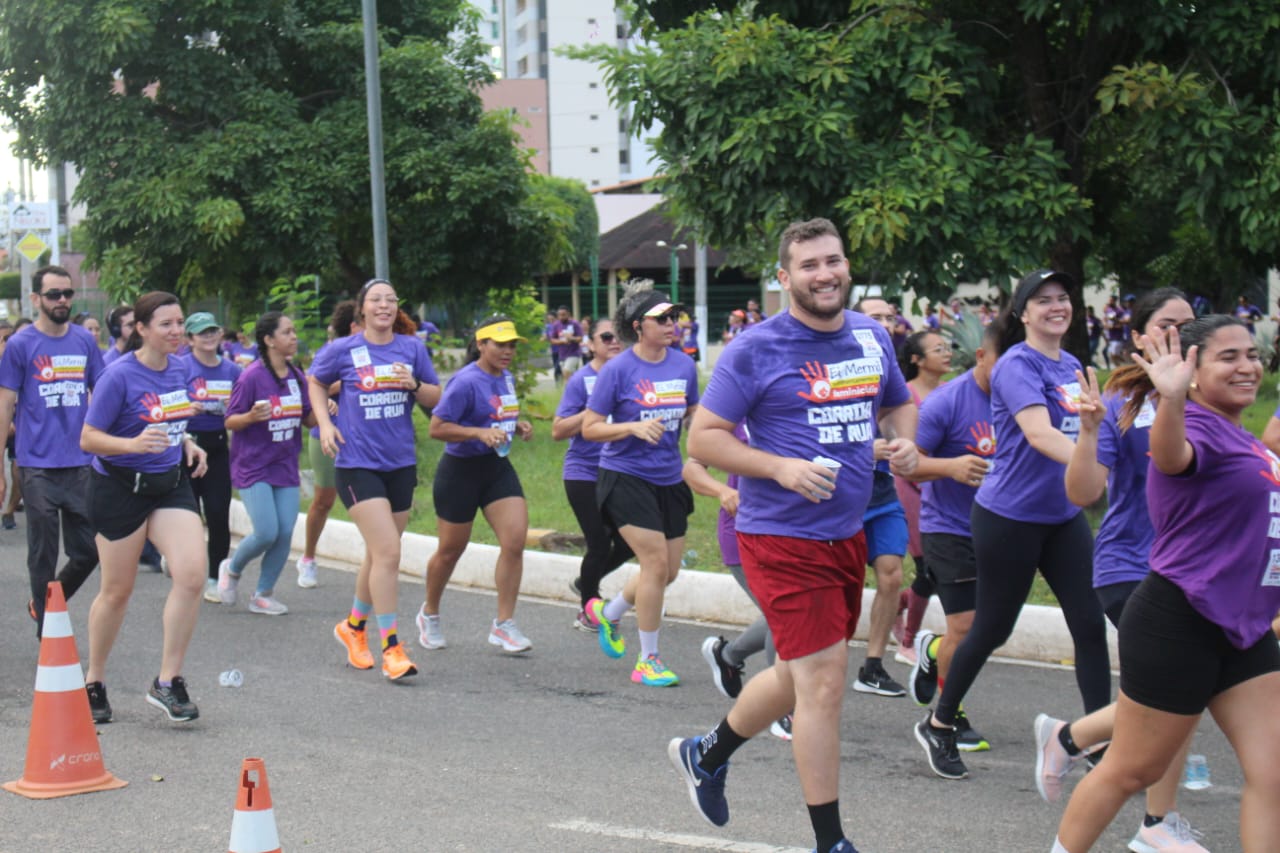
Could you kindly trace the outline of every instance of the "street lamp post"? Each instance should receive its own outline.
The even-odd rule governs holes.
[[[661,248],[668,248],[670,253],[670,298],[673,303],[679,303],[679,265],[678,252],[685,250],[689,247],[683,243],[673,246],[663,240],[659,240],[655,244]]]

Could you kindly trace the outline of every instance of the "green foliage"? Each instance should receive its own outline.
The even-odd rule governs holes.
[[[22,290],[22,285],[21,272],[0,272],[0,299],[11,300],[19,300],[23,297]]]
[[[521,287],[507,290],[491,289],[487,294],[488,313],[506,315],[512,319],[520,336],[527,340],[518,343],[510,369],[515,381],[517,396],[521,401],[529,400],[538,382],[537,370],[532,361],[545,352],[548,346],[543,334],[543,327],[546,309],[538,297],[536,288],[527,284]]]
[[[598,213],[590,193],[580,180],[533,174],[532,179],[532,202],[543,216],[547,234],[540,272],[551,273],[582,270],[589,267],[591,256],[599,253],[599,230]]]
[[[0,0],[0,109],[18,131],[20,152],[38,162],[74,161],[81,175],[75,198],[89,207],[85,239],[89,264],[100,269],[102,285],[119,299],[156,286],[177,291],[185,298],[218,294],[234,309],[249,310],[276,279],[320,272],[327,290],[353,289],[374,273],[360,4],[315,0],[255,3],[215,0],[193,4],[159,0],[47,0],[36,15],[27,0]],[[491,79],[483,46],[472,32],[476,12],[463,0],[378,4],[391,277],[403,297],[416,301],[442,294],[478,302],[487,288],[514,286],[535,273],[546,235],[541,214],[530,202],[526,163],[507,115],[484,113],[476,90]],[[484,282],[475,279],[477,252],[484,252]]]

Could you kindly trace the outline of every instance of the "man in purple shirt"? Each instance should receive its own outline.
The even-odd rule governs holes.
[[[583,330],[581,325],[571,317],[569,307],[562,305],[558,308],[556,322],[552,324],[549,334],[554,350],[558,357],[562,378],[567,380],[581,365],[581,342],[583,338]]]
[[[68,601],[99,563],[93,531],[87,516],[90,456],[80,449],[79,440],[88,406],[89,394],[104,366],[93,334],[69,321],[74,290],[69,272],[58,266],[46,266],[33,273],[31,299],[37,315],[34,323],[11,336],[0,360],[0,435],[6,435],[18,409],[16,445],[22,490],[27,510],[28,565],[32,598],[27,608],[37,623],[37,637],[41,633],[46,587],[55,578],[60,536],[65,545],[68,561],[57,575]],[[0,501],[8,486],[0,468]]]
[[[128,340],[132,334],[134,326],[134,312],[132,306],[119,306],[111,311],[106,318],[111,344],[103,355],[104,365],[108,365],[125,353]]]

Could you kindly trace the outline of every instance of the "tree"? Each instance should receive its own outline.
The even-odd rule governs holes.
[[[353,289],[373,274],[362,33],[359,4],[320,0],[211,0],[197,5],[170,0],[48,0],[36,15],[24,0],[0,0],[0,109],[18,129],[22,154],[42,162],[73,161],[81,175],[75,198],[88,206],[88,259],[111,288],[165,287],[186,295],[221,294],[247,306],[277,278],[320,272],[333,289]],[[463,0],[402,0],[379,4],[391,277],[404,297],[425,299],[440,293],[481,303],[489,286],[510,287],[529,279],[550,224],[530,201],[526,164],[507,116],[484,113],[475,90],[491,79],[478,38],[464,35],[475,13]]]
[[[956,0],[693,2],[645,0],[632,22],[650,39],[647,46],[579,51],[604,65],[614,99],[632,105],[638,132],[661,121],[656,147],[665,177],[662,183],[678,222],[741,259],[764,261],[787,220],[828,215],[845,228],[851,261],[866,281],[898,280],[931,297],[945,294],[956,281],[991,276],[995,284],[1044,264],[1083,277],[1087,257],[1109,273],[1123,260],[1123,275],[1179,276],[1167,266],[1190,221],[1216,252],[1254,270],[1264,269],[1280,245],[1280,62],[1280,6],[1260,0],[1224,0],[1214,4],[1025,0],[1006,4]],[[1155,220],[1143,215],[1144,207],[1163,211]]]

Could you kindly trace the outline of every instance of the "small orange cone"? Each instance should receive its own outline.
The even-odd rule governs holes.
[[[3,785],[4,789],[29,798],[45,799],[124,787],[128,783],[113,776],[104,767],[61,584],[55,581],[48,584],[40,650],[34,692],[31,724],[23,778]]]
[[[229,853],[280,853],[281,848],[276,827],[272,803],[264,761],[260,758],[245,758],[242,765],[241,778],[229,845]],[[257,774],[256,784],[250,777],[251,772]]]

